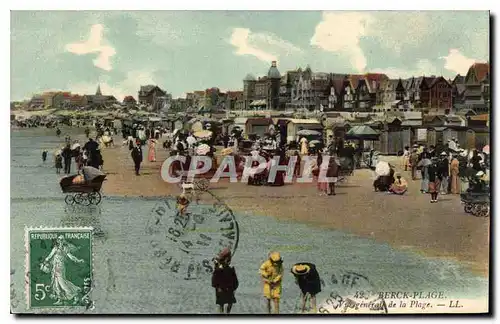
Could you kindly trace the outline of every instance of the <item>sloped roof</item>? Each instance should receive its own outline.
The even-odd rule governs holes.
[[[461,76],[460,74],[457,74],[453,80],[452,83],[459,85],[457,84],[463,84],[465,81],[465,76]]]
[[[474,69],[477,80],[480,82],[484,80],[489,72],[489,64],[487,63],[476,63],[471,66],[471,69]]]
[[[154,85],[144,85],[146,86],[141,86],[140,88],[140,92],[148,93],[153,90],[156,86]]]
[[[458,94],[463,94],[465,92],[466,88],[465,84],[464,84],[459,83],[455,84],[456,89]]]
[[[349,75],[348,79],[349,79],[351,83],[353,88],[356,89],[358,88],[359,81],[365,77],[363,75],[359,75],[353,74],[354,75]]]

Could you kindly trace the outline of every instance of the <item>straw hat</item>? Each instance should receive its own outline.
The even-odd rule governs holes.
[[[273,262],[281,262],[282,260],[279,252],[271,252],[269,255],[269,259]]]
[[[476,175],[476,176],[481,177],[485,174],[483,171],[479,171]]]
[[[310,266],[305,264],[297,264],[292,267],[291,272],[296,275],[304,275],[310,272]]]
[[[446,156],[447,154],[447,153],[443,151],[441,154],[442,156]]]

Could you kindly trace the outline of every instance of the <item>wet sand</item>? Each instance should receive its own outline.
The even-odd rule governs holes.
[[[349,178],[348,182],[337,185],[337,196],[319,196],[315,183],[305,184],[288,184],[282,187],[265,187],[249,186],[243,183],[231,183],[226,178],[218,183],[210,183],[210,191],[223,199],[235,212],[262,215],[301,222],[343,231],[364,237],[369,237],[397,248],[411,249],[428,257],[443,257],[457,260],[476,273],[488,277],[489,251],[489,219],[475,217],[465,213],[457,195],[440,196],[437,204],[431,204],[429,195],[419,193],[420,182],[409,179],[409,172],[401,172],[409,183],[409,191],[403,196],[390,195],[373,191],[371,174],[370,170],[356,170],[355,175]],[[104,195],[133,196],[175,196],[181,192],[179,185],[166,183],[160,178],[160,167],[168,154],[162,147],[157,148],[157,162],[147,162],[147,145],[144,149],[144,159],[140,176],[136,176],[128,148],[120,145],[118,140],[115,148],[103,148],[104,170],[109,176],[103,186]],[[205,199],[203,193],[199,199]]]

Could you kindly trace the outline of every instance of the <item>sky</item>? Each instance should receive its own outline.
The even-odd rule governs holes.
[[[309,11],[11,11],[11,100],[22,100],[47,90],[64,90],[82,94],[94,94],[99,83],[103,94],[113,95],[120,101],[128,94],[136,97],[140,85],[156,84],[177,98],[196,90],[217,87],[224,91],[242,89],[244,77],[250,73],[257,77],[265,75],[272,61],[277,60],[280,73],[309,65],[314,72],[349,73],[385,73],[392,78],[428,75],[441,75],[451,79],[458,73],[464,75],[473,62],[489,62],[489,13],[485,11],[337,11],[331,12]]]

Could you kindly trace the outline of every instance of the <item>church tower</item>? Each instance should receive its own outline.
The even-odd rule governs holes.
[[[96,92],[96,96],[102,96],[101,89],[100,88],[100,84],[98,84],[97,91]]]

